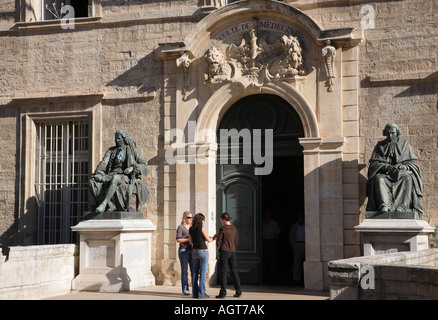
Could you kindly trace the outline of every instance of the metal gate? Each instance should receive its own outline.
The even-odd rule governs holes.
[[[77,234],[72,232],[70,227],[77,224],[82,218],[88,202],[88,190],[87,185],[89,177],[89,129],[88,120],[67,120],[63,121],[44,121],[36,123],[36,147],[36,171],[35,187],[38,203],[38,244],[49,244],[72,243],[78,242]]]

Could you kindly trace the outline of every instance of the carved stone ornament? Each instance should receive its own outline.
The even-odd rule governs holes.
[[[188,92],[188,89],[190,85],[189,78],[189,73],[190,69],[191,61],[187,53],[182,53],[180,57],[176,60],[176,63],[177,67],[182,67],[184,77],[183,92],[185,99]]]
[[[215,83],[220,83],[227,80],[231,80],[232,74],[232,65],[228,62],[227,62],[223,53],[219,49],[212,45],[205,54],[205,58],[207,65],[207,73],[205,73],[205,82],[214,84]]]
[[[325,66],[327,77],[328,92],[333,92],[334,80],[335,76],[334,71],[334,63],[336,51],[336,48],[331,45],[331,41],[327,39],[326,44],[326,45],[322,50],[322,55],[324,58],[325,62]]]
[[[260,87],[273,80],[284,81],[294,80],[296,76],[304,76],[302,51],[299,39],[291,35],[278,35],[275,39],[271,34],[265,33],[258,37],[257,28],[254,28],[243,34],[242,39],[239,45],[232,44],[225,48],[225,53],[213,45],[205,52],[205,58],[207,65],[207,71],[204,78],[206,84],[213,84],[227,82],[237,82],[242,83],[245,87],[252,86]]]

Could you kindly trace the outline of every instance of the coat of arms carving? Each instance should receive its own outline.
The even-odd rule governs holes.
[[[206,52],[205,56],[205,60],[207,64],[207,70],[205,74],[205,84],[211,84],[229,82],[241,82],[245,87],[252,86],[261,86],[274,80],[285,81],[293,80],[297,76],[301,76],[305,74],[303,67],[303,58],[301,45],[298,37],[291,35],[274,35],[266,32],[258,36],[256,27],[243,34],[240,44],[231,44],[224,48],[223,52],[215,46],[211,46]]]

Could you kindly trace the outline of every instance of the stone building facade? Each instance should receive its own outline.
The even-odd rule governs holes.
[[[286,235],[300,210],[305,214],[306,254],[304,265],[304,284],[307,289],[323,290],[328,288],[327,265],[328,261],[361,255],[361,239],[354,229],[364,217],[367,162],[385,124],[392,121],[398,124],[418,155],[424,183],[424,218],[434,227],[438,222],[438,49],[438,9],[436,1],[422,0],[374,1],[318,0],[253,1],[195,0],[159,1],[93,0],[66,3],[78,14],[56,18],[58,7],[47,0],[2,1],[0,6],[0,118],[2,137],[0,141],[0,240],[10,245],[29,245],[73,242],[77,239],[68,229],[80,220],[87,207],[86,181],[114,139],[115,129],[127,129],[149,166],[149,175],[143,179],[150,191],[151,199],[141,210],[157,226],[152,245],[152,268],[157,284],[176,284],[180,278],[175,231],[185,210],[205,213],[208,232],[213,235],[219,228],[218,215],[227,209],[243,232],[239,259],[243,279],[248,283],[263,284],[262,211],[270,208]],[[254,170],[268,163],[220,161],[217,133],[230,128],[273,130],[273,169],[271,174],[257,175]],[[210,245],[209,275],[214,279],[216,254],[214,246]],[[287,278],[288,261],[277,259],[277,273]],[[287,252],[287,246],[279,246],[279,252]]]

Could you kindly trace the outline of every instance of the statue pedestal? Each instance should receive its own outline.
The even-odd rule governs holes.
[[[105,219],[105,212],[99,218],[82,221],[71,229],[80,233],[80,263],[79,274],[73,281],[73,289],[84,291],[115,292],[126,291],[155,284],[155,279],[151,271],[151,237],[156,228],[149,220],[131,219]],[[114,212],[111,216],[118,217]]]
[[[428,240],[428,234],[433,233],[435,228],[429,225],[425,220],[415,219],[366,219],[359,225],[355,227],[356,231],[362,234],[364,252],[364,256],[404,251],[417,251],[429,249]]]

